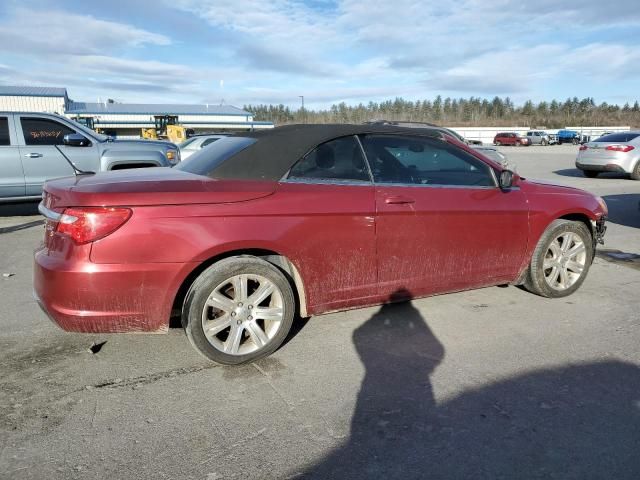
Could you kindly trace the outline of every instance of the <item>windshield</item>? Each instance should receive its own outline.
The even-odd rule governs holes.
[[[188,139],[177,145],[181,149],[183,149],[192,144],[198,137],[192,137]]]
[[[605,135],[593,141],[596,142],[603,142],[610,143],[608,142],[617,143],[623,143],[628,142],[639,136],[640,136],[640,133],[634,132],[624,132],[622,133],[616,133]]]
[[[99,141],[99,142],[103,142],[111,138],[107,135],[101,134],[83,125],[72,119],[70,119],[73,124],[74,128],[80,130],[87,135]]]
[[[245,137],[227,137],[217,140],[205,149],[200,150],[173,168],[196,174],[213,177],[212,172],[229,158],[256,142],[256,139]]]

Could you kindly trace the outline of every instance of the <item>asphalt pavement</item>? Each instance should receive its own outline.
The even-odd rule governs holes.
[[[31,297],[31,254],[44,233],[34,205],[0,206],[0,479],[99,479],[105,478],[168,479],[329,478],[333,479],[484,478],[639,479],[640,471],[640,183],[611,174],[588,180],[573,168],[576,146],[552,146],[503,149],[523,176],[580,187],[604,197],[610,208],[610,221],[605,244],[581,289],[570,297],[551,301],[514,287],[484,289],[417,300],[399,305],[361,309],[298,321],[291,339],[271,357],[248,366],[224,367],[209,363],[192,349],[181,329],[171,329],[167,335],[89,335],[64,333],[46,319]]]

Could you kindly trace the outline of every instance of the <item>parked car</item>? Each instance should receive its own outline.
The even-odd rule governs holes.
[[[445,133],[468,145],[483,145],[482,140],[472,139],[467,139],[455,131],[446,127],[439,126],[431,123],[424,122],[402,121],[374,120],[376,121],[365,122],[365,124],[374,125],[390,125],[411,128],[426,128],[435,129]]]
[[[0,202],[19,201],[41,198],[43,183],[49,179],[72,175],[79,172],[93,172],[155,166],[173,166],[180,160],[177,146],[169,142],[133,140],[115,140],[110,137],[95,132],[60,115],[40,113],[0,112],[0,198]]]
[[[493,141],[494,145],[499,146],[503,145],[520,146],[529,146],[531,143],[529,139],[525,137],[523,137],[516,133],[510,132],[502,132],[496,134]]]
[[[584,281],[605,230],[606,205],[601,198],[577,189],[525,180],[439,130],[377,125],[290,125],[267,131],[241,133],[219,140],[172,169],[155,168],[112,172],[48,181],[40,210],[47,219],[43,246],[35,251],[34,290],[38,302],[53,320],[65,330],[81,332],[167,332],[171,311],[181,311],[182,324],[192,345],[207,358],[225,364],[238,364],[269,355],[285,340],[297,311],[303,317],[387,302],[501,284],[522,284],[530,291],[546,297],[564,297],[576,291]]]
[[[544,146],[553,144],[551,137],[547,132],[538,130],[527,131],[526,136],[529,141],[530,145],[540,145]],[[557,137],[555,139],[557,142]]]
[[[186,159],[199,150],[228,135],[224,134],[203,134],[201,135],[194,135],[178,145],[179,151],[180,149],[181,161]]]
[[[631,131],[627,132],[615,133],[606,135],[580,146],[576,160],[576,167],[581,170],[586,177],[592,178],[597,177],[600,172],[617,172],[627,174],[634,180],[640,180],[640,131]]]
[[[575,145],[588,142],[590,140],[590,136],[586,135],[582,135],[578,132],[573,130],[560,130],[557,132],[558,144],[567,143],[571,143]]]

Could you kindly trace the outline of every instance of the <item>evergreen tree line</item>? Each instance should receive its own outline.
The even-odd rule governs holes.
[[[398,97],[393,100],[354,105],[344,103],[334,104],[327,110],[293,109],[283,105],[245,105],[244,109],[252,113],[255,121],[270,121],[278,125],[296,123],[359,123],[375,120],[426,122],[450,126],[512,126],[558,128],[569,126],[598,126],[629,125],[633,127],[640,126],[640,106],[637,100],[632,106],[628,102],[623,106],[605,103],[596,104],[593,98],[569,98],[563,102],[555,100],[549,102],[543,101],[536,104],[530,100],[519,106],[515,105],[509,97],[501,98],[497,96],[491,100],[474,97],[454,99],[448,97],[444,99],[439,95],[433,100],[423,100],[411,101]]]

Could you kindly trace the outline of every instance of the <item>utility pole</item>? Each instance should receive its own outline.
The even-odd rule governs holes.
[[[301,98],[301,105],[302,119],[302,123],[305,124],[306,124],[306,113],[304,107],[304,97],[305,96],[301,95],[298,97]]]

